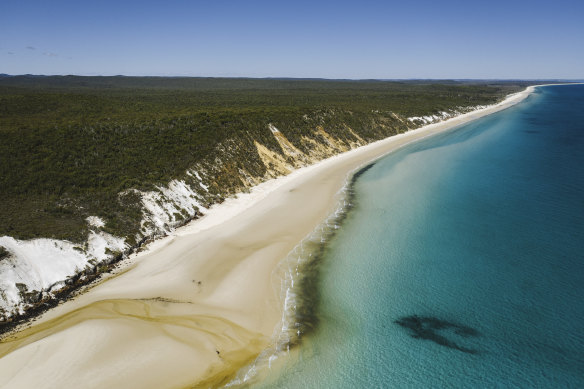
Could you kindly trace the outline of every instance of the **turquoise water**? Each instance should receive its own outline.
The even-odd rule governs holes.
[[[359,177],[354,186],[356,205],[326,249],[321,270],[318,330],[305,338],[297,358],[291,358],[282,369],[274,370],[261,386],[288,388],[400,388],[457,387],[584,388],[584,86],[552,86],[541,88],[519,105],[452,131],[411,145],[382,159]]]

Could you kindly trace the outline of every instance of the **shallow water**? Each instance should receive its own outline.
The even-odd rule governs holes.
[[[355,185],[356,205],[326,248],[318,290],[319,324],[315,332],[304,340],[296,358],[290,358],[281,369],[274,369],[259,387],[307,388],[412,387],[584,387],[584,85],[539,87],[528,99],[514,107],[409,146],[385,157],[359,177]]]

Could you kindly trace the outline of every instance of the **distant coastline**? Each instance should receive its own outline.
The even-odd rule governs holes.
[[[512,95],[499,104],[376,142],[328,159],[275,180],[260,184],[251,191],[214,208],[203,218],[177,230],[170,236],[154,243],[147,251],[134,256],[114,276],[85,293],[44,314],[32,327],[10,337],[0,344],[0,376],[14,384],[31,385],[38,379],[45,383],[48,372],[61,369],[81,357],[104,372],[122,369],[129,374],[123,377],[101,377],[103,385],[156,387],[193,384],[193,382],[214,383],[226,382],[273,344],[274,328],[277,334],[290,323],[282,322],[282,300],[273,290],[280,290],[282,280],[272,274],[286,256],[335,210],[340,190],[347,184],[347,174],[404,145],[444,131],[513,105],[527,97],[535,87],[528,87],[525,91]],[[156,360],[149,359],[147,353],[131,361],[116,352],[119,347],[136,352],[141,340],[156,339],[156,344],[149,345],[161,351]],[[46,361],[27,370],[26,377],[18,373],[23,362],[37,352],[46,356]],[[79,369],[59,382],[62,386],[77,385],[85,379],[90,371]],[[94,346],[79,350],[69,337],[70,332],[75,332],[76,342],[82,341]],[[53,341],[63,342],[58,356],[49,357]],[[110,358],[98,358],[89,351],[101,349]]]

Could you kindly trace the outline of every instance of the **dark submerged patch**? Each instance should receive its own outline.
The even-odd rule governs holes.
[[[480,336],[480,333],[474,328],[448,321],[439,319],[435,317],[422,317],[415,315],[411,315],[399,319],[393,322],[408,330],[411,337],[416,339],[429,340],[439,345],[467,353],[472,354],[479,354],[478,350],[461,345],[456,341],[450,338],[462,338],[461,340]]]

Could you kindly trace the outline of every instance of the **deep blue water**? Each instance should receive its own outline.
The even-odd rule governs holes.
[[[456,387],[584,388],[584,85],[539,87],[527,100],[512,108],[407,147],[385,157],[359,177],[355,185],[356,205],[327,247],[322,269],[319,328],[301,345],[300,358],[288,361],[283,370],[274,371],[262,385],[290,388],[403,388]]]

